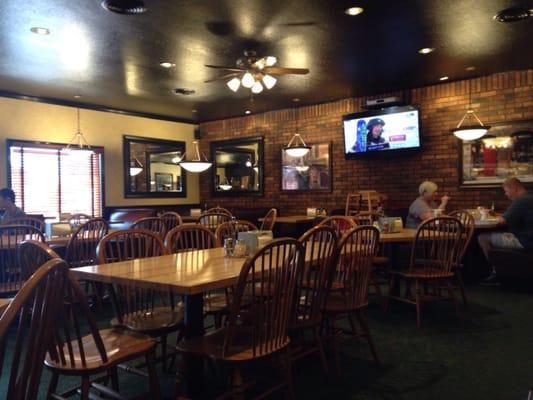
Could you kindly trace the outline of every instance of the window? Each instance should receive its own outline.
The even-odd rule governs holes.
[[[65,149],[66,145],[58,144],[46,144],[31,142],[8,140],[8,177],[10,184],[16,195],[16,204],[28,214],[42,214],[46,217],[59,218],[60,213],[83,213],[97,217],[101,216],[102,208],[103,184],[103,158],[104,152],[102,147],[92,147],[91,150]]]

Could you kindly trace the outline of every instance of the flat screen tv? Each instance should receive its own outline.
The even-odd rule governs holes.
[[[420,149],[420,132],[419,109],[414,106],[404,106],[402,107],[393,107],[375,111],[370,111],[346,115],[343,117],[344,139],[345,158],[353,158],[365,154],[388,153],[410,150]]]

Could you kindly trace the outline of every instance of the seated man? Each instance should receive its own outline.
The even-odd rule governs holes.
[[[12,219],[17,218],[24,217],[25,213],[19,208],[15,204],[15,194],[12,189],[8,188],[4,188],[0,190],[0,209],[4,209],[4,213],[0,219],[0,225],[4,225],[9,224]]]
[[[432,210],[437,209],[444,212],[449,200],[449,196],[442,196],[440,204],[438,205],[436,201],[438,197],[437,192],[438,187],[434,182],[428,181],[423,181],[419,187],[419,197],[413,201],[409,208],[409,212],[406,221],[406,228],[417,228],[422,221],[432,218],[435,216]]]
[[[480,234],[478,240],[480,246],[485,256],[489,260],[489,251],[493,248],[516,249],[533,249],[533,194],[528,192],[522,183],[516,178],[508,178],[503,184],[503,188],[506,196],[512,201],[510,205],[499,220],[499,224],[508,226],[509,232],[496,232]],[[485,282],[494,282],[496,279],[494,268]]]

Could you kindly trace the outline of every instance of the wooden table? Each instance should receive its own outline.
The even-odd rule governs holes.
[[[276,223],[297,224],[313,221],[315,218],[315,216],[299,215],[293,215],[291,216],[278,216],[276,219]],[[264,218],[262,217],[263,218],[258,218],[258,221],[263,222]]]
[[[9,304],[10,304],[13,299],[11,298],[0,298],[0,315],[2,315],[5,310]]]

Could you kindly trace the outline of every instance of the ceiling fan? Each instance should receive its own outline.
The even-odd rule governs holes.
[[[286,75],[291,74],[304,75],[309,73],[309,69],[303,68],[291,68],[274,66],[277,61],[276,57],[272,56],[257,57],[256,51],[245,51],[244,56],[239,58],[236,63],[236,67],[221,66],[215,65],[205,65],[206,67],[228,71],[224,75],[205,81],[205,83],[223,80],[229,80],[225,83],[232,91],[236,92],[242,84],[242,86],[250,89],[255,94],[261,93],[265,87],[270,90],[276,84],[277,80],[273,75]]]

